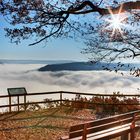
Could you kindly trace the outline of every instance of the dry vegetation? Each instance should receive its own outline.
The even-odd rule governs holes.
[[[140,105],[139,107],[140,102],[138,97],[129,97],[123,96],[118,92],[116,93],[112,93],[115,95],[111,96],[94,96],[91,98],[81,97],[83,96],[77,95],[72,101],[68,100],[67,100],[62,103],[66,106],[69,106],[73,108],[86,108],[95,110],[96,114],[96,117],[97,115],[99,119],[100,118],[112,115],[123,113],[140,109]]]
[[[16,113],[18,112],[6,114],[1,114],[0,119],[0,136],[1,140],[56,140],[60,138],[60,136],[65,135],[68,133],[68,128],[72,125],[84,122],[85,121],[90,120],[95,118],[94,114],[89,110],[86,109],[82,110],[73,110],[69,108],[63,107],[62,108],[58,107],[59,108],[52,108],[35,111],[30,111],[22,112]]]

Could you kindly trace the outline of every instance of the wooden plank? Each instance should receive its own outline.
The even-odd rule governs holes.
[[[102,119],[89,122],[87,126],[88,127],[93,127],[97,125],[100,125],[112,122],[124,119],[133,117],[133,116],[135,112],[133,113],[134,112],[129,113],[131,112],[119,115],[115,115],[115,116]]]
[[[130,126],[125,126],[127,127],[124,127],[120,129],[119,128],[111,131],[109,129],[105,131],[101,132],[103,131],[98,132],[97,134],[95,133],[92,134],[87,136],[87,140],[94,140],[92,139],[97,140],[106,139],[110,139],[118,137],[122,135],[125,135],[131,132]]]
[[[77,131],[71,132],[69,134],[69,138],[73,138],[82,136],[83,134],[83,130],[85,129]]]
[[[78,131],[79,130],[84,129],[84,123],[76,125],[70,127],[70,132],[74,131]]]
[[[87,134],[88,134],[100,131],[112,128],[118,126],[122,126],[126,124],[130,124],[133,119],[134,118],[130,118],[128,119],[120,120],[113,122],[105,124],[99,125],[98,127],[98,125],[94,127],[88,128],[87,130]]]
[[[120,97],[128,97],[126,96],[131,97],[140,97],[140,94],[122,94],[118,95],[110,94],[98,94],[90,93],[86,93],[82,92],[84,93],[80,92],[76,92],[64,91],[60,91],[67,94],[78,94],[88,96],[106,96],[104,97],[110,96],[117,97],[115,96]]]
[[[45,95],[49,94],[47,95],[52,94],[60,94],[60,92],[64,94],[72,94],[76,95],[76,94],[88,96],[95,96],[108,97],[112,97],[110,96],[116,97],[120,97],[120,98],[125,96],[126,97],[140,97],[140,94],[125,94],[121,95],[107,94],[100,94],[88,93],[76,92],[62,91],[54,91],[52,92],[46,92],[32,93],[28,93],[27,96],[34,95]],[[0,95],[0,98],[6,98],[7,97],[8,99],[9,95]],[[15,96],[17,95],[12,95]],[[23,95],[18,95],[21,96]]]
[[[113,122],[116,122],[117,119],[117,121],[120,120],[121,122],[121,119],[125,119],[128,118],[128,121],[132,116],[133,118],[133,114],[135,113],[128,113],[124,114],[118,115],[112,117],[101,119],[87,122],[86,125],[87,123],[87,128],[93,127],[105,124]],[[70,127],[70,131],[76,131],[84,128],[84,122],[83,124],[75,125]]]

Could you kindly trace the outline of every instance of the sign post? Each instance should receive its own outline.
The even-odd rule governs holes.
[[[16,97],[15,96],[17,97],[18,111],[20,110],[19,106],[20,102],[19,104],[20,100],[19,99],[20,96],[24,96],[24,110],[26,110],[26,98],[27,92],[25,88],[23,87],[20,87],[16,88],[7,88],[8,93],[9,97],[9,112],[13,111],[12,110],[12,106],[10,105],[12,105],[11,101],[12,97]]]

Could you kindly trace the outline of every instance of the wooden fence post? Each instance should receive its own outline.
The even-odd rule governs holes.
[[[24,94],[24,110],[25,112],[27,108],[26,105],[26,94]]]
[[[19,96],[17,96],[18,108],[18,112],[20,110],[19,107]]]
[[[9,112],[11,112],[11,96],[9,96]]]
[[[60,91],[60,106],[62,106],[62,91]]]

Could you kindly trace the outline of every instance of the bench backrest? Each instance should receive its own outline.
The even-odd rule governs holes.
[[[117,127],[118,126],[127,124],[132,123],[132,122],[138,113],[140,113],[140,111],[133,111],[135,112],[126,113],[121,115],[117,115],[115,116],[102,119],[98,120],[92,121],[85,123],[77,125],[71,126],[69,132],[69,138],[73,138],[78,137],[89,134],[104,130],[114,127]],[[84,133],[86,134],[83,134]]]

